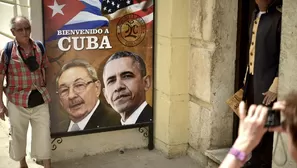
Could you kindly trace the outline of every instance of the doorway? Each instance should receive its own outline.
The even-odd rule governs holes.
[[[247,58],[249,47],[249,38],[248,36],[249,26],[251,22],[252,17],[252,13],[256,7],[255,0],[239,0],[238,5],[238,14],[237,35],[236,57],[235,66],[235,83],[234,87],[235,91],[239,90],[243,86],[243,82],[247,64],[248,60],[248,56]],[[233,144],[236,139],[238,135],[239,118],[238,117],[234,112],[233,115]]]

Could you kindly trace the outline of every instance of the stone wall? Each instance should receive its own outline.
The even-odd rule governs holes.
[[[190,99],[189,103],[190,119],[190,137],[189,141],[190,147],[188,151],[189,155],[197,160],[205,166],[211,167],[204,153],[207,150],[229,147],[232,143],[232,126],[233,122],[232,114],[225,102],[234,92],[235,67],[236,49],[237,19],[237,0],[222,0],[218,1],[212,0],[205,1],[201,0],[191,0],[191,28],[190,33],[191,42],[189,65],[189,91]]]
[[[282,35],[281,54],[280,58],[279,79],[279,99],[282,99],[284,95],[288,93],[291,90],[297,90],[297,66],[296,68],[297,62],[297,21],[296,17],[297,1],[293,0],[283,0],[282,17]],[[285,166],[278,166],[274,163],[273,167],[277,168],[279,167],[290,168],[297,167],[297,165],[292,159],[290,155],[287,151],[287,136],[283,135],[285,143],[284,149],[280,140],[277,147],[276,145],[276,154],[275,159],[278,163],[282,163],[286,159],[284,152],[287,152],[288,161]],[[275,140],[276,142],[276,135]]]

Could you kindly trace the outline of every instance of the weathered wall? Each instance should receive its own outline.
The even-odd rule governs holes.
[[[279,85],[279,99],[280,99],[291,90],[297,90],[297,66],[296,68],[297,62],[297,21],[296,17],[297,1],[293,0],[283,0],[282,17],[282,38],[280,62],[279,75],[280,80]],[[285,143],[285,148],[283,148],[280,140],[277,148],[276,146],[277,151],[276,155],[277,161],[281,163],[285,160],[284,153],[285,152],[287,153],[288,161],[284,168],[292,168],[297,167],[297,165],[290,156],[287,151],[287,136],[283,135]],[[278,168],[278,167],[275,163],[273,167]]]
[[[80,158],[97,154],[101,154],[112,151],[130,149],[144,148],[147,144],[147,139],[142,134],[138,132],[138,129],[128,129],[130,130],[115,131],[99,133],[82,135],[82,136],[67,137],[63,138],[63,142],[60,144],[56,143],[58,139],[53,143],[57,145],[57,149],[52,152],[52,156],[53,156],[52,160],[55,161],[63,160],[67,159]]]
[[[234,86],[236,47],[237,17],[237,0],[222,0],[218,1],[212,0],[191,0],[191,31],[190,29],[191,45],[189,63],[189,88],[190,100],[189,104],[190,118],[190,137],[189,141],[190,147],[188,151],[189,155],[197,160],[206,167],[209,163],[204,154],[205,150],[216,149],[230,146],[232,142],[232,114],[225,102],[234,92]]]
[[[155,137],[156,148],[161,150],[169,157],[185,154],[188,147],[188,134],[189,136],[188,127],[189,116],[188,107],[188,83],[189,79],[187,74],[188,70],[189,46],[189,9],[190,7],[189,0],[172,0],[170,1],[158,0],[156,6],[156,40],[155,71],[155,79],[156,83],[155,88],[155,122],[156,120],[155,127],[156,128]]]

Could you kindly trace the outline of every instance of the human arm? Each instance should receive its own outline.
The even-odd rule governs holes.
[[[0,61],[1,59],[0,66],[0,118],[5,121],[5,115],[8,116],[8,112],[7,109],[4,104],[3,99],[3,84],[5,73],[4,69],[6,68],[5,64],[4,63],[4,56],[3,58],[4,54],[2,50],[0,53],[1,53],[1,56]]]
[[[0,117],[4,122],[5,120],[5,115],[8,116],[8,112],[6,107],[5,106],[3,102],[3,85],[4,75],[2,74],[0,74]]]
[[[247,116],[246,114],[245,107],[245,103],[241,102],[239,107],[240,119],[240,123],[239,127],[238,136],[235,142],[232,147],[233,148],[247,155],[251,153],[251,152],[258,144],[262,138],[262,137],[267,130],[267,128],[264,128],[265,122],[266,122],[267,114],[268,109],[265,107],[260,105],[258,106],[253,105],[249,108]],[[225,158],[219,168],[240,168],[244,163],[238,159],[233,155],[229,153]]]

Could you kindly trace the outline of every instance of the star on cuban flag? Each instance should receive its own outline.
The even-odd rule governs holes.
[[[43,6],[44,12],[45,39],[45,40],[49,41],[58,39],[57,30],[67,30],[86,29],[90,29],[107,26],[109,25],[109,21],[106,17],[102,16],[101,8],[102,0],[44,0]]]

